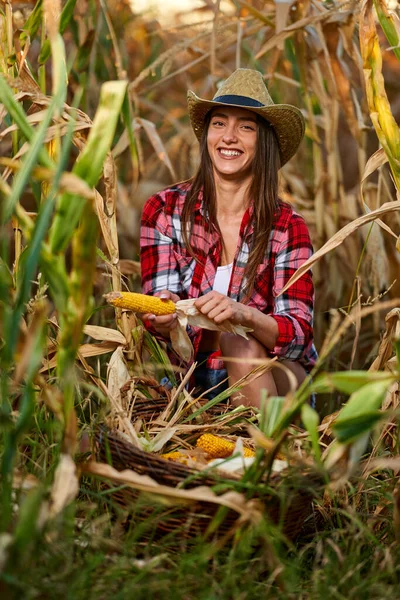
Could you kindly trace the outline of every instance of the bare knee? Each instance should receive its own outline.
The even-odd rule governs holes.
[[[284,369],[277,368],[273,368],[272,372],[279,395],[283,396],[293,389],[297,389],[307,376],[307,374],[304,368],[300,363],[287,360],[283,360],[281,364],[283,365]],[[289,371],[289,374],[285,371]]]
[[[265,358],[268,356],[266,348],[254,338],[250,336],[247,340],[238,335],[227,333],[222,333],[220,337],[220,347],[222,355],[228,357],[248,359],[260,359]]]

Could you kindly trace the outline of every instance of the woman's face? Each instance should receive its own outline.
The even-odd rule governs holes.
[[[214,168],[214,172],[224,178],[233,179],[242,179],[251,176],[251,166],[256,152],[257,134],[257,118],[255,114],[248,110],[237,107],[223,106],[213,109],[207,134],[207,148]]]

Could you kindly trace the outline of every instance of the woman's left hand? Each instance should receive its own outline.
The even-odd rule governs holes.
[[[235,324],[240,324],[246,326],[251,326],[252,309],[251,308],[228,297],[216,291],[212,291],[197,299],[194,304],[197,309],[204,315],[215,322],[218,325],[227,320],[229,320]]]

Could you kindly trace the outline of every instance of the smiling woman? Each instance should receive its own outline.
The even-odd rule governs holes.
[[[251,169],[255,153],[257,141],[257,119],[249,110],[233,107],[225,107],[223,111],[219,108],[212,111],[207,136],[207,150],[214,167],[214,176],[230,177],[238,180],[251,178]]]
[[[302,217],[278,198],[278,170],[296,152],[304,133],[304,121],[300,111],[292,105],[273,104],[260,72],[248,69],[238,69],[224,83],[213,100],[202,100],[188,91],[188,108],[193,129],[200,142],[200,167],[193,179],[175,185],[151,197],[144,207],[141,232],[142,291],[168,299],[198,298],[194,306],[218,325],[228,319],[253,330],[248,340],[226,333],[207,332],[195,327],[189,330],[196,354],[195,382],[206,389],[216,386],[209,398],[223,390],[227,377],[231,386],[257,364],[257,360],[275,356],[293,373],[300,384],[315,362],[316,354],[313,342],[313,287],[309,271],[283,294],[279,294],[291,276],[311,255],[312,249],[307,228]],[[272,395],[284,395],[289,389],[288,379],[281,369],[272,369],[245,387],[245,398],[232,397],[233,401],[259,406],[262,388]],[[148,314],[143,316],[151,329],[168,341],[171,331],[176,325],[176,314],[160,316]],[[234,358],[225,364],[223,357]]]

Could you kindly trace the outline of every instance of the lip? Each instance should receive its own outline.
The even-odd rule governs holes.
[[[219,147],[218,149],[217,147],[218,154],[220,157],[226,160],[230,160],[239,158],[243,153],[244,152],[236,148],[231,148]],[[227,155],[221,151],[234,152],[239,154],[237,154]]]

